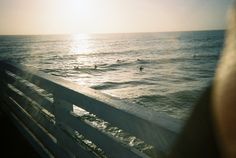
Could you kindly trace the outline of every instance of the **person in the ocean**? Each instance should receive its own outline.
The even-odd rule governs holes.
[[[144,67],[143,69],[143,66],[140,66],[139,69],[141,71],[143,71]]]
[[[73,70],[74,69],[75,70],[79,70],[79,66],[74,66]]]
[[[96,70],[97,69],[97,65],[94,65],[94,69]]]

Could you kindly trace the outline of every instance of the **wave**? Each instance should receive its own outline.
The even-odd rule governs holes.
[[[152,106],[150,105],[156,106],[160,106],[177,107],[182,108],[187,106],[188,107],[192,106],[193,102],[194,104],[200,96],[202,92],[201,90],[196,90],[187,90],[170,93],[165,94],[161,95],[156,94],[150,95],[143,95],[138,97],[134,99],[135,101],[136,102],[143,105],[148,104],[148,106]]]
[[[102,90],[113,89],[117,88],[121,86],[123,87],[128,85],[130,87],[140,85],[152,85],[153,83],[141,81],[128,81],[124,82],[105,82],[101,84],[90,87],[97,90]]]
[[[143,95],[136,98],[134,98],[138,101],[137,102],[147,103],[145,102],[153,102],[157,103],[161,101],[159,100],[166,99],[167,99],[167,96],[162,95],[158,95],[156,94],[154,95]]]

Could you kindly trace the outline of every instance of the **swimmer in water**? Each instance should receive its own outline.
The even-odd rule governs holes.
[[[144,69],[141,65],[139,69],[141,71]]]
[[[95,71],[97,69],[97,65],[95,65],[94,67]]]
[[[74,66],[74,70],[79,70],[79,66]]]

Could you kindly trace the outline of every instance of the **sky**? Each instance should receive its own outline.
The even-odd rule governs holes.
[[[175,31],[208,30],[225,29],[227,25],[227,10],[231,5],[233,0],[0,0],[0,34],[12,34],[64,34],[87,33],[117,33],[140,32],[152,32]]]

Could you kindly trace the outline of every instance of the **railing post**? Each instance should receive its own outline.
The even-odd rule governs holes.
[[[65,149],[66,145],[64,144],[66,144],[64,139],[63,138],[60,134],[60,132],[57,132],[59,129],[60,131],[64,130],[62,128],[63,123],[66,118],[65,116],[64,118],[64,114],[67,113],[71,113],[69,112],[73,111],[73,105],[65,101],[60,99],[60,98],[55,95],[54,96],[54,100],[53,104],[54,110],[55,122],[56,128],[57,131],[56,131],[55,135],[56,135],[57,143],[58,145]],[[71,153],[67,153],[71,156],[72,156]]]

